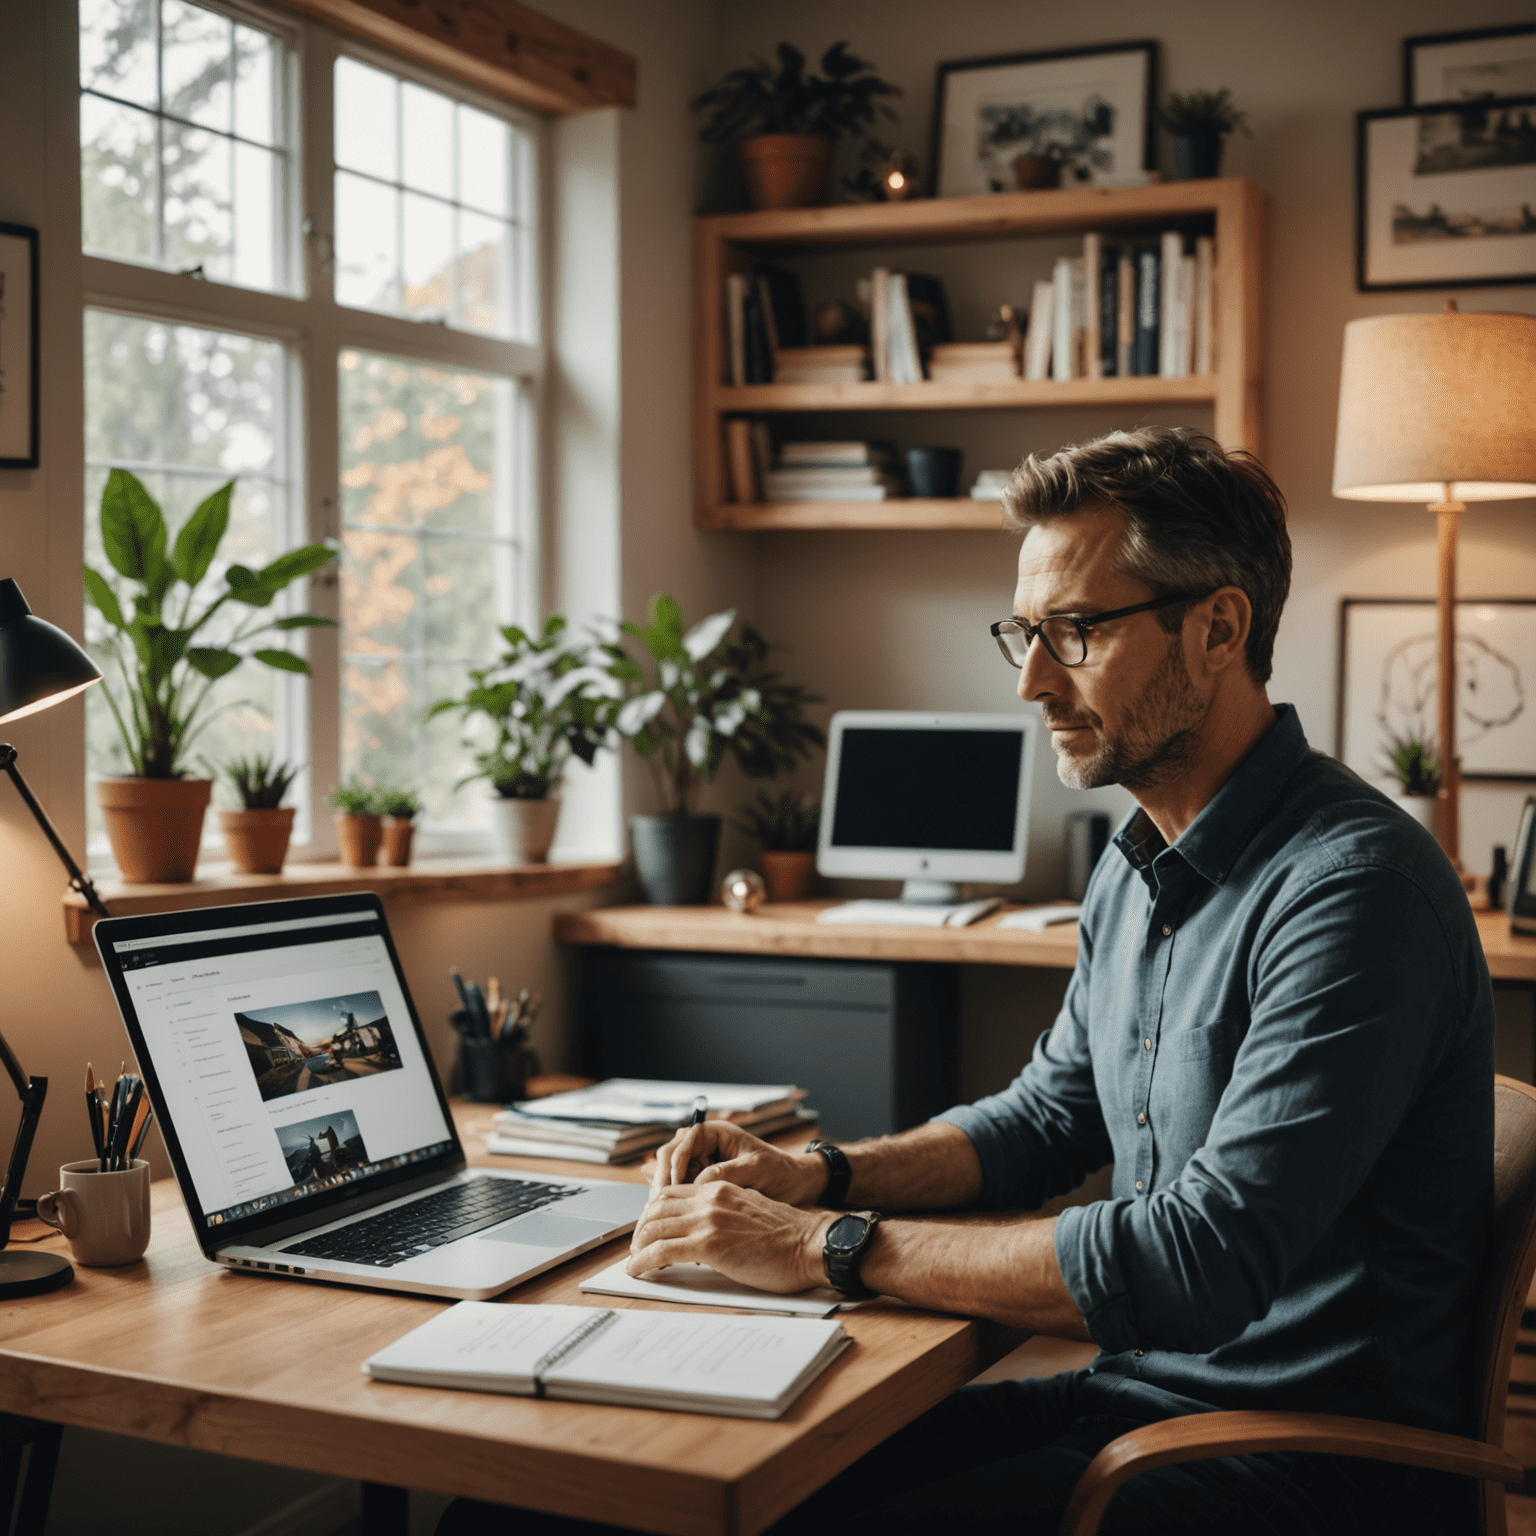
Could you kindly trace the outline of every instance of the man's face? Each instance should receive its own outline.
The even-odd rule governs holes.
[[[1205,705],[1189,675],[1182,634],[1165,632],[1155,611],[1113,620],[1088,632],[1086,660],[1070,668],[1057,663],[1038,636],[1028,651],[1017,689],[1022,700],[1039,703],[1058,758],[1058,775],[1068,787],[1091,788],[1118,782],[1133,791],[1154,787],[1177,776],[1195,753]],[[1051,615],[1093,615],[1150,601],[1156,594],[1142,581],[1114,570],[1124,530],[1124,515],[1115,508],[1100,508],[1054,517],[1032,527],[1021,546],[1013,615],[1034,624]]]

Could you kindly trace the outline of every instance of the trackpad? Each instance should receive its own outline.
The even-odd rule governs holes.
[[[610,1230],[610,1223],[582,1219],[546,1211],[541,1211],[484,1235],[486,1239],[552,1249],[577,1248],[603,1235]]]

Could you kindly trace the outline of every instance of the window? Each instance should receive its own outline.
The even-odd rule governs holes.
[[[100,488],[113,465],[140,475],[175,529],[214,485],[237,478],[235,513],[220,560],[248,564],[306,539],[336,538],[342,559],[287,601],[332,613],[340,628],[304,632],[313,681],[246,666],[218,683],[222,712],[199,746],[214,763],[257,747],[309,766],[308,814],[325,841],[324,790],[352,772],[423,793],[425,845],[472,847],[488,825],[485,791],[456,787],[472,767],[455,717],[423,721],[433,700],[463,690],[466,669],[495,655],[499,627],[531,614],[535,419],[542,368],[537,284],[537,123],[245,0],[81,0],[82,217],[86,264],[87,549],[95,562]],[[122,771],[110,709],[93,695],[87,706],[90,771]],[[328,133],[330,154],[303,150],[295,124]]]

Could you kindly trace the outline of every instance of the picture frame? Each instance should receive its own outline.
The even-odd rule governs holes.
[[[1509,913],[1512,930],[1517,932],[1536,933],[1536,796],[1527,796],[1523,806],[1510,869],[1505,906]]]
[[[1341,599],[1334,755],[1369,782],[1386,785],[1393,778],[1385,746],[1388,735],[1413,733],[1425,741],[1437,735],[1438,629],[1436,603],[1428,598],[1347,598]],[[1464,782],[1536,782],[1536,599],[1466,599],[1456,603],[1458,700],[1457,743]]]
[[[929,164],[929,195],[950,197],[1016,189],[1011,163],[1019,154],[1059,150],[1064,161],[1064,181],[1089,185],[1142,180],[1155,163],[1156,143],[1154,117],[1159,49],[1156,40],[1139,41],[953,61],[938,65]]]
[[[1362,112],[1357,115],[1357,286],[1360,291],[1536,284],[1536,94],[1494,102],[1452,103]]]
[[[0,469],[38,468],[40,436],[38,400],[40,379],[39,291],[39,236],[36,228],[0,222]]]
[[[1403,40],[1403,102],[1406,107],[1453,101],[1500,99],[1536,94],[1536,23],[1474,30],[1422,35]]]

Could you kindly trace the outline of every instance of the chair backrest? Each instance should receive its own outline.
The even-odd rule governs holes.
[[[1483,1439],[1502,1446],[1509,1378],[1516,1341],[1536,1265],[1536,1088],[1499,1075],[1494,1078],[1495,1123],[1493,1221],[1482,1301],[1472,1340],[1475,1349],[1477,1425]]]

